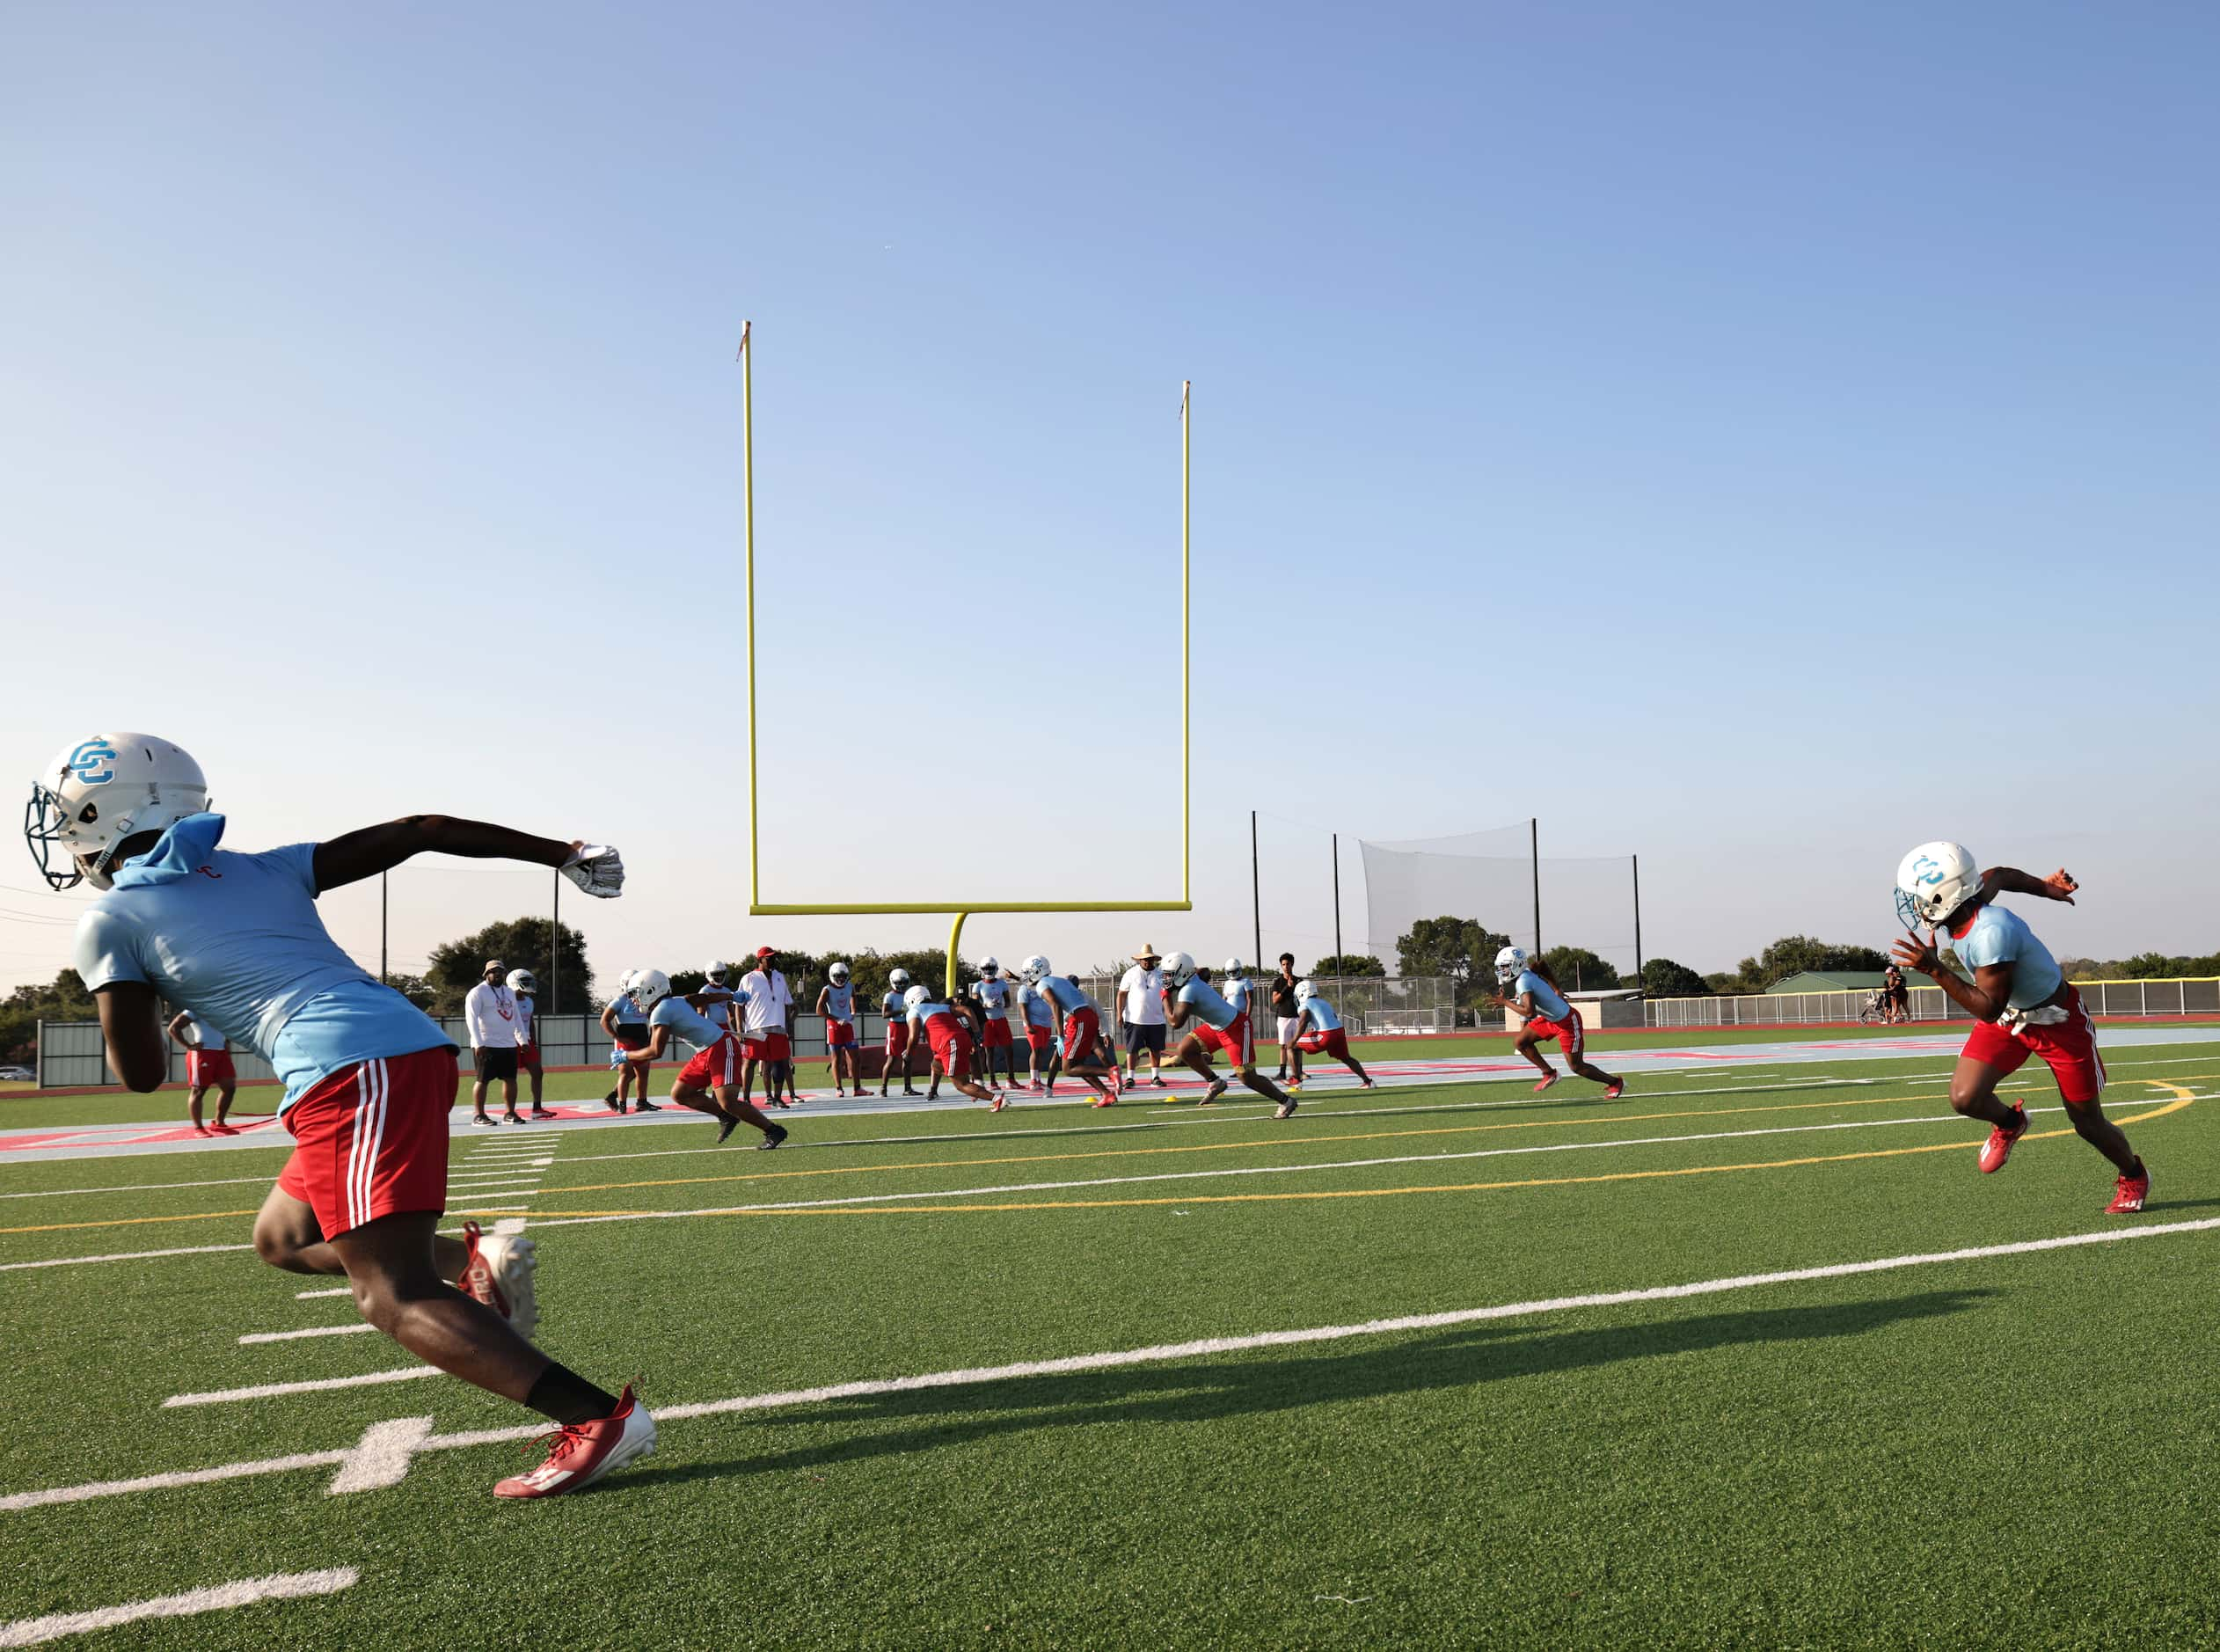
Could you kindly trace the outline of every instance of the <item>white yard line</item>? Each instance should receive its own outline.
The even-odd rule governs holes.
[[[99,1610],[51,1615],[0,1625],[0,1648],[21,1648],[150,1619],[179,1618],[234,1609],[263,1601],[332,1595],[354,1585],[360,1575],[353,1567],[308,1572],[271,1575]]]
[[[340,1286],[339,1287],[296,1291],[296,1297],[302,1300],[329,1297],[340,1297],[351,1295],[351,1286]]]
[[[252,1251],[252,1244],[223,1244],[216,1245],[96,1254],[0,1264],[0,1272],[245,1251]]]
[[[374,1332],[376,1327],[365,1321],[338,1326],[315,1327],[279,1332],[242,1334],[237,1340],[243,1346]]]
[[[163,1409],[255,1400],[297,1393],[325,1392],[354,1387],[371,1386],[442,1376],[438,1368],[424,1365],[372,1372],[349,1377],[265,1384],[233,1389],[174,1395],[163,1401]]]
[[[805,1406],[843,1400],[1075,1373],[1454,1327],[1464,1324],[1690,1298],[1735,1291],[2220,1231],[2218,1217],[2183,1222],[2110,1228],[2049,1238],[1736,1276],[1683,1283],[1520,1301],[1476,1308],[1371,1319],[1363,1322],[1209,1338],[1127,1349],[833,1384],[655,1408],[660,1422]],[[374,1425],[354,1448],[230,1464],[201,1470],[0,1495],[0,1512],[304,1469],[338,1466],[335,1489],[357,1481],[368,1474],[357,1463],[374,1463],[378,1485],[398,1483],[393,1460],[404,1437],[413,1437],[417,1451],[448,1450],[528,1439],[546,1431],[544,1422],[521,1427],[418,1436],[388,1423]],[[404,1373],[387,1373],[381,1380],[402,1380]]]

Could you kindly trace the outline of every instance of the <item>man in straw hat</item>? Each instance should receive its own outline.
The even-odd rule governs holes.
[[[1150,1082],[1158,1087],[1166,1087],[1161,1074],[1161,1059],[1165,1042],[1166,1019],[1161,957],[1151,944],[1146,943],[1133,955],[1134,962],[1120,979],[1119,988],[1127,1066],[1125,1083],[1129,1086],[1138,1082],[1137,1065],[1142,1052],[1146,1052],[1151,1069]]]

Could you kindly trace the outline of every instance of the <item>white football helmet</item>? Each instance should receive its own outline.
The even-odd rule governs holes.
[[[190,755],[166,740],[138,734],[120,733],[84,738],[59,752],[34,783],[25,816],[25,837],[40,873],[52,889],[65,889],[86,880],[103,891],[112,887],[111,873],[122,843],[138,834],[163,830],[209,807],[204,774]],[[52,851],[57,844],[69,859],[67,868],[52,864]]]
[[[1967,848],[1954,842],[1936,841],[1920,845],[1902,857],[1896,877],[1895,905],[1900,917],[1909,927],[1921,922],[1930,926],[1939,925],[1982,889],[1982,871]]]
[[[931,991],[925,985],[920,983],[910,986],[903,995],[905,1007],[912,1011],[931,1001]]]
[[[705,976],[709,981],[720,983],[727,974],[731,967],[727,961],[713,960],[705,967]]]
[[[1507,946],[1499,951],[1495,960],[1495,974],[1500,985],[1509,986],[1527,968],[1530,961],[1528,952],[1515,946]]]
[[[1035,954],[1026,958],[1019,969],[1019,975],[1026,983],[1036,985],[1053,972],[1051,963],[1045,956]]]
[[[1318,994],[1312,983],[1306,978],[1296,983],[1294,993],[1295,998],[1298,1005],[1306,1003]]]
[[[988,955],[981,960],[978,968],[981,975],[990,976],[998,973],[1001,967],[995,956]]]
[[[648,969],[636,971],[631,981],[631,990],[642,1009],[652,1010],[655,1005],[672,995],[672,986],[668,975],[658,969]]]
[[[537,979],[530,971],[522,969],[508,971],[505,983],[512,991],[535,995],[537,990]]]
[[[836,983],[847,980],[850,975],[850,966],[844,961],[836,961],[829,968],[828,973],[830,979]]]
[[[1227,959],[1223,968],[1223,975],[1229,978],[1239,977],[1246,975],[1247,968],[1243,961],[1237,955]]]
[[[909,982],[911,977],[905,969],[896,968],[890,972],[888,978],[890,988],[901,988]]]
[[[1175,985],[1183,985],[1195,975],[1196,963],[1192,955],[1181,951],[1176,951],[1163,959],[1160,967],[1166,978]]]

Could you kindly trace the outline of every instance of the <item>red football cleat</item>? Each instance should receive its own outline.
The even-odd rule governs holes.
[[[1622,1078],[1616,1078],[1603,1091],[1603,1100],[1615,1100],[1623,1094],[1625,1087],[1625,1081]]]
[[[1545,1092],[1557,1083],[1561,1075],[1552,1072],[1542,1079],[1533,1086],[1533,1093],[1537,1094]]]
[[[2150,1179],[2147,1168],[2137,1159],[2137,1174],[2121,1176],[2117,1180],[2115,1198],[2106,1209],[2107,1214],[2129,1214],[2141,1212],[2144,1208],[2149,1190]]]
[[[1983,1174],[1993,1173],[2004,1167],[2016,1142],[2028,1129],[2029,1122],[2023,1104],[2015,1104],[2014,1110],[2018,1122],[2015,1128],[1995,1127],[1980,1151],[1979,1167]]]
[[[654,1451],[657,1435],[651,1414],[638,1403],[630,1385],[625,1385],[615,1412],[606,1419],[560,1427],[551,1436],[539,1436],[554,1442],[546,1460],[529,1473],[500,1480],[493,1490],[497,1497],[527,1499],[569,1494],[581,1489],[607,1474]]]

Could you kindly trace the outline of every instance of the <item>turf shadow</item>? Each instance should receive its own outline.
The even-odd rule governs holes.
[[[1531,1322],[1487,1321],[1414,1338],[1368,1339],[1362,1348],[1262,1355],[1018,1379],[865,1397],[749,1419],[748,1427],[773,1432],[802,1424],[888,1425],[884,1431],[709,1463],[674,1464],[625,1475],[624,1487],[800,1469],[938,1449],[1002,1435],[1130,1421],[1212,1422],[1346,1401],[1360,1401],[1740,1346],[1849,1336],[1963,1311],[1992,1293],[1973,1290],[1928,1292],[1876,1301],[1715,1313],[1654,1323],[1539,1331]]]

